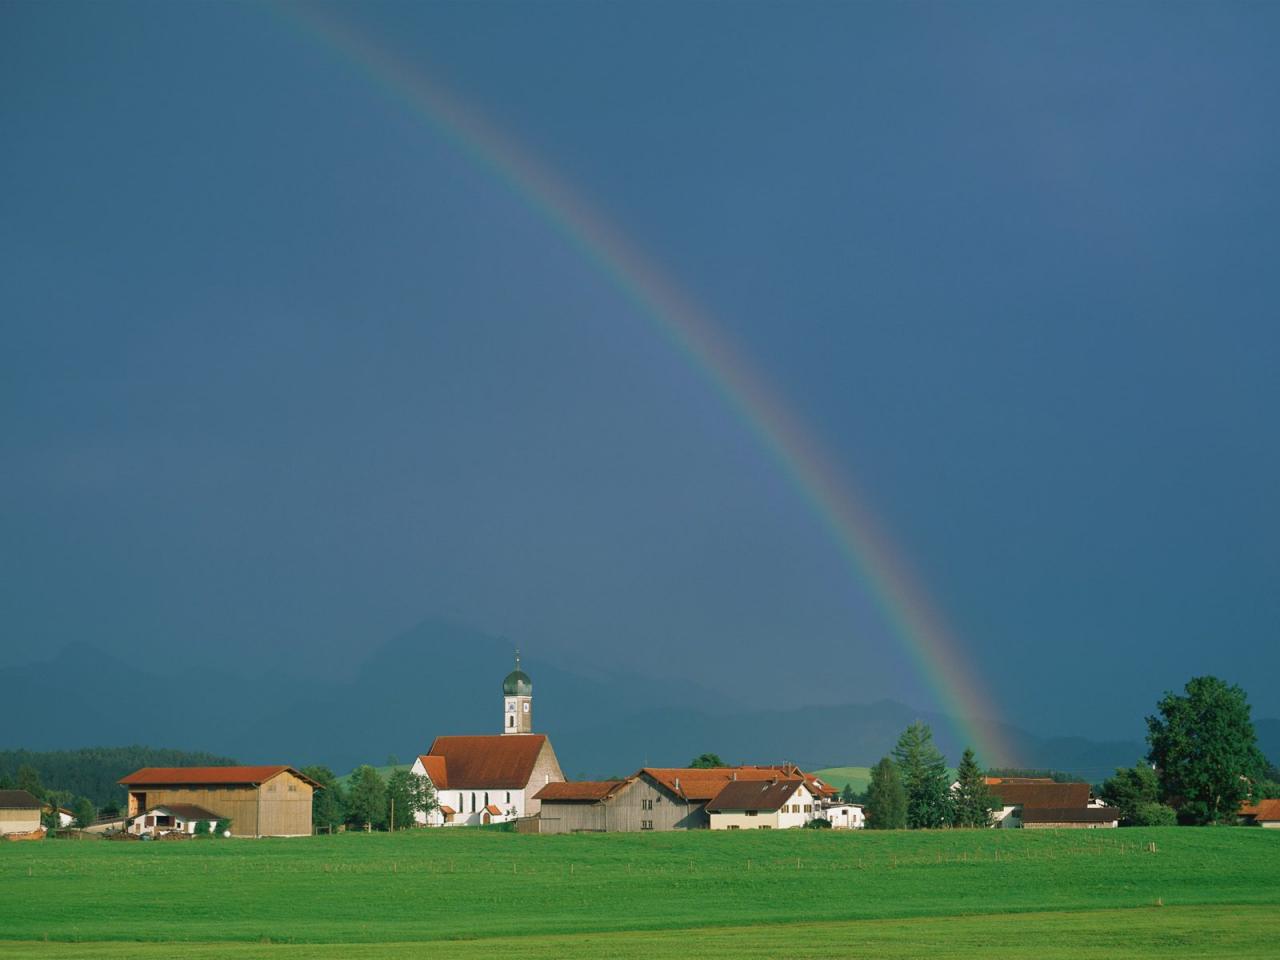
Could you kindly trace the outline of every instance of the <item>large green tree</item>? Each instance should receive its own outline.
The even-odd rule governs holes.
[[[1245,691],[1214,676],[1193,677],[1186,685],[1184,694],[1166,693],[1157,706],[1157,714],[1147,717],[1150,762],[1156,766],[1164,799],[1177,809],[1181,821],[1199,824],[1234,821],[1241,804],[1250,797],[1251,784],[1261,779],[1266,763],[1258,747]]]
[[[331,769],[322,765],[315,765],[302,768],[301,772],[315,781],[324,789],[313,790],[313,828],[331,831],[345,821],[346,813],[343,791],[336,777]]]
[[[1159,804],[1161,796],[1160,781],[1155,771],[1148,763],[1139,763],[1131,768],[1117,768],[1114,776],[1103,782],[1099,795],[1108,805],[1119,810],[1123,825],[1136,825],[1138,809],[1144,804]]]
[[[420,813],[426,814],[436,807],[436,797],[428,778],[414,774],[410,770],[403,769],[392,772],[387,781],[388,822],[396,829],[406,829],[416,826],[415,814]]]
[[[70,791],[62,790],[44,790],[44,802],[48,805],[47,812],[42,813],[42,821],[49,830],[56,830],[61,828],[60,810],[72,802],[73,796]]]
[[[382,828],[386,823],[386,816],[388,808],[386,785],[375,769],[368,765],[362,765],[352,773],[349,782],[347,809],[347,821],[354,826],[365,828]]]
[[[927,724],[918,721],[906,728],[891,754],[898,767],[907,798],[907,826],[914,829],[942,827],[950,820],[949,780],[945,760],[933,742],[931,730]]]
[[[996,803],[987,786],[984,772],[977,763],[972,749],[966,747],[957,771],[957,783],[950,802],[952,826],[963,828],[984,828],[991,826],[993,809]]]
[[[78,797],[74,803],[73,810],[75,817],[74,825],[79,828],[84,829],[92,825],[96,818],[96,811],[92,802],[87,797]]]
[[[867,795],[867,828],[872,829],[901,829],[907,826],[907,797],[897,768],[892,759],[884,756],[872,769]]]
[[[702,754],[690,761],[689,767],[697,769],[719,768],[727,765],[717,753],[708,752]]]

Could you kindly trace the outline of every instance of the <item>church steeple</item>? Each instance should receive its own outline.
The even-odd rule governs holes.
[[[520,669],[520,658],[518,648],[515,655],[515,669],[507,675],[503,682],[504,707],[503,734],[525,734],[533,732],[531,708],[532,692],[532,682],[528,675]]]

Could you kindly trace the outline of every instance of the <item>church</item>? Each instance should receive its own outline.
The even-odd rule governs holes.
[[[548,737],[533,732],[532,708],[533,688],[531,679],[521,668],[517,651],[515,668],[503,681],[503,709],[501,733],[492,735],[437,736],[426,754],[417,757],[411,772],[429,779],[435,791],[438,807],[429,814],[417,814],[419,822],[427,826],[480,825],[504,822],[538,814],[541,805],[535,796],[546,784],[565,780]]]

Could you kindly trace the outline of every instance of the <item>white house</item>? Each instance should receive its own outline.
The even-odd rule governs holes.
[[[734,780],[727,783],[707,806],[711,830],[766,829],[785,829],[801,827],[820,814],[818,805],[803,780],[798,778],[771,780]]]
[[[865,825],[865,817],[863,805],[836,801],[822,805],[817,815],[827,819],[834,829],[863,829]]]
[[[429,779],[435,791],[438,808],[429,815],[417,814],[418,822],[426,826],[451,825],[480,825],[503,822],[537,814],[541,806],[535,795],[548,783],[565,781],[553,749],[546,735],[532,733],[532,682],[520,668],[518,655],[515,670],[503,680],[503,733],[495,735],[438,736],[427,753],[416,759],[411,772]]]
[[[176,833],[194,834],[199,823],[203,822],[208,823],[211,831],[216,828],[218,821],[224,819],[220,814],[194,804],[178,803],[169,803],[155,806],[147,810],[143,815],[136,818],[130,826],[130,832],[140,835],[156,835]]]

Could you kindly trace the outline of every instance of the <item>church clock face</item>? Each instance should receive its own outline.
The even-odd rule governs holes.
[[[516,709],[514,702],[507,702],[507,713],[514,713]]]
[[[528,713],[530,709],[530,704],[526,701],[523,705],[523,712]]]

